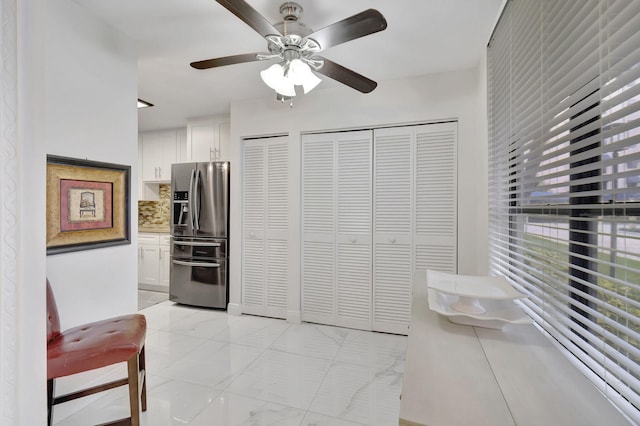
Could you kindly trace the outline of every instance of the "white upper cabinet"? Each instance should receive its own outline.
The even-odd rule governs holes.
[[[145,182],[169,182],[171,178],[171,164],[178,162],[180,159],[179,153],[180,147],[180,135],[184,134],[184,130],[172,129],[174,130],[147,132],[140,134],[142,173],[142,180]]]
[[[187,125],[187,152],[186,161],[211,161],[228,160],[228,147],[230,136],[230,120],[228,116],[216,116],[209,118],[189,121]]]

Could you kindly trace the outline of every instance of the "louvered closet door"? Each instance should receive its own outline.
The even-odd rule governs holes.
[[[302,320],[327,324],[335,324],[336,306],[335,277],[336,268],[335,257],[335,143],[333,134],[302,135],[302,228],[303,232],[302,257]]]
[[[337,153],[337,193],[336,283],[336,325],[367,330],[371,330],[372,292],[372,137],[372,131],[336,133]]]
[[[288,249],[289,232],[288,227],[289,202],[288,193],[288,141],[286,137],[279,137],[245,141],[243,157],[243,236],[242,265],[242,304],[244,313],[282,318],[286,318],[289,256]]]
[[[457,272],[457,165],[456,157],[457,137],[457,123],[441,123],[415,127],[415,213],[414,260],[416,270],[432,269],[453,273]]]
[[[265,145],[260,141],[245,141],[243,152],[243,176],[242,205],[243,209],[242,256],[242,304],[244,312],[249,313],[262,314],[264,309],[265,293],[264,279],[265,269],[265,246],[264,242],[265,210]]]
[[[410,313],[412,270],[413,170],[413,130],[410,126],[400,128],[378,129],[374,130],[374,206],[373,210],[374,230],[373,293],[373,329],[378,331],[407,334]]]
[[[288,187],[288,143],[286,138],[267,139],[267,162],[266,173],[267,181],[266,185],[267,199],[266,244],[267,259],[266,270],[266,315],[281,318],[286,318],[287,302],[288,272],[289,253],[288,248],[289,234],[288,223],[289,206]]]
[[[303,243],[302,270],[303,320],[369,330],[371,329],[371,305],[372,293],[371,268],[372,144],[372,131],[354,131],[303,136]]]

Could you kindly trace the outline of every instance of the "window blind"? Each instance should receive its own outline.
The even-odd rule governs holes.
[[[492,273],[505,275],[516,287],[530,295],[523,304],[537,323],[571,353],[577,362],[607,396],[635,421],[640,419],[640,0],[587,0],[575,2],[561,2],[553,0],[510,0],[506,4],[488,46],[489,181],[490,193],[490,265]]]

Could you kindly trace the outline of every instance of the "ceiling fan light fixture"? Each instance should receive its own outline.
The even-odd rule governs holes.
[[[302,86],[305,94],[306,94],[315,88],[322,80],[313,74],[308,64],[299,59],[294,59],[290,62],[287,77],[292,81],[294,85],[298,85]]]
[[[284,74],[284,68],[279,64],[275,64],[260,72],[261,77],[265,84],[280,94],[284,96],[292,97],[296,95],[294,85]]]

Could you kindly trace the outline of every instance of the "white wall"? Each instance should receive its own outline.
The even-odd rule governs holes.
[[[91,321],[137,311],[137,175],[138,171],[137,122],[137,56],[132,43],[120,33],[95,18],[71,0],[48,1],[46,7],[45,102],[46,124],[44,135],[47,154],[127,165],[131,166],[131,183],[130,226],[131,244],[53,255],[46,257],[46,272],[55,293],[63,329]],[[79,385],[100,381],[115,370],[106,369],[79,377],[75,376],[57,380],[56,393],[64,393]],[[58,421],[89,401],[85,399],[60,405],[54,409],[54,421]],[[119,368],[123,375],[127,368]],[[44,323],[44,311],[40,315]]]
[[[41,10],[44,3],[40,0],[24,0],[20,2],[0,0],[0,155],[0,425],[42,425],[46,416],[46,368],[44,307],[45,303],[44,281],[45,273],[45,207],[44,203],[45,157],[41,128],[43,121],[42,101],[44,94],[44,39]]]
[[[405,79],[381,82],[372,93],[364,95],[345,87],[323,90],[319,88],[307,95],[302,95],[295,99],[293,108],[275,101],[275,95],[265,98],[233,103],[231,107],[231,214],[230,245],[230,312],[239,313],[241,300],[241,177],[242,173],[241,154],[242,139],[251,136],[289,134],[291,163],[289,188],[291,194],[289,220],[293,233],[290,244],[290,273],[292,278],[289,288],[289,319],[300,313],[300,135],[304,132],[344,129],[365,128],[370,126],[404,124],[457,118],[459,124],[458,169],[459,205],[458,272],[465,274],[485,273],[486,247],[478,243],[486,241],[487,228],[484,218],[487,204],[486,185],[486,166],[487,144],[485,116],[481,106],[485,103],[486,93],[478,68]]]
[[[131,165],[131,202],[130,207],[132,244],[47,256],[47,274],[52,284],[60,312],[62,327],[66,328],[82,323],[137,310],[137,184],[137,110],[135,101],[137,93],[137,55],[128,39],[88,14],[83,8],[69,0],[48,1],[47,15],[46,78],[46,149],[48,154],[120,164]]]
[[[476,158],[476,192],[475,196],[476,210],[476,245],[477,261],[476,270],[479,275],[486,275],[489,271],[489,230],[488,185],[488,125],[487,82],[487,58],[486,49],[483,52],[478,70],[478,80],[479,94],[478,99],[479,121],[478,135],[479,137],[479,147],[478,154]]]

